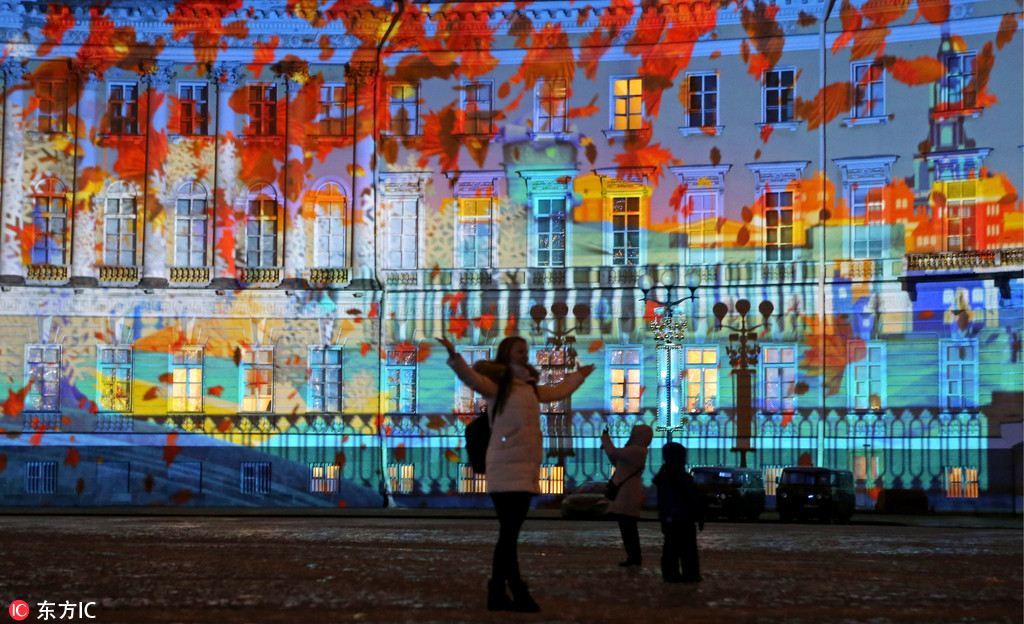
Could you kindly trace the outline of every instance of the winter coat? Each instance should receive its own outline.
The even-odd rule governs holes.
[[[663,465],[653,480],[657,490],[657,500],[659,520],[664,523],[699,523],[702,527],[704,522],[702,502],[693,478],[685,468],[686,450],[678,443],[670,442],[663,447]]]
[[[531,368],[513,366],[512,385],[501,412],[497,414],[495,407],[499,382],[504,377],[505,365],[489,362],[478,362],[471,368],[460,355],[446,360],[461,381],[485,398],[492,421],[491,437],[488,445],[486,461],[486,492],[528,492],[539,494],[540,467],[543,460],[543,441],[540,426],[540,403],[557,401],[568,397],[584,382],[585,376],[578,371],[567,374],[562,382],[556,385],[536,385],[536,370]]]
[[[633,426],[630,436],[625,446],[621,448],[615,447],[608,432],[604,432],[601,439],[602,447],[615,468],[613,481],[621,485],[618,495],[610,504],[608,509],[609,513],[639,517],[645,497],[643,481],[643,469],[645,465],[649,446],[653,437],[653,431],[649,425],[638,424]]]

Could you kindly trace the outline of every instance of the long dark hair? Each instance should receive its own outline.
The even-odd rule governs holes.
[[[501,378],[498,382],[498,392],[495,402],[495,414],[500,414],[512,387],[514,374],[511,364],[511,355],[513,347],[519,342],[529,345],[525,339],[519,336],[510,336],[503,339],[498,346],[494,362],[503,366],[504,368]],[[535,379],[539,373],[528,363],[526,367]]]

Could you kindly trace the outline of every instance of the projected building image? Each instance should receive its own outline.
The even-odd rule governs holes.
[[[1021,510],[1024,296],[1024,86],[1020,4],[1011,0],[824,1],[415,3],[397,2],[113,2],[14,2],[1,14],[3,106],[0,266],[0,504],[7,506],[334,507],[473,507],[491,504],[463,449],[465,428],[482,403],[456,379],[436,338],[445,335],[470,362],[490,358],[506,335],[523,336],[546,384],[587,363],[597,368],[572,398],[541,406],[546,457],[537,506],[551,505],[582,482],[611,473],[599,440],[605,427],[622,443],[636,422],[656,429],[646,483],[659,466],[663,442],[682,442],[692,465],[742,466],[762,471],[770,505],[783,467],[810,465],[853,471],[860,510],[909,501],[937,510],[1016,511]]]

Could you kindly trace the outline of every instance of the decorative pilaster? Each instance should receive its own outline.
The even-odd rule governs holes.
[[[71,275],[72,283],[96,283],[95,260],[96,215],[91,194],[86,193],[82,180],[103,178],[93,175],[93,170],[99,167],[99,148],[90,140],[91,130],[100,124],[102,115],[97,106],[97,90],[101,88],[102,78],[92,66],[81,66],[77,68],[78,79],[83,88],[77,106],[77,115],[78,119],[75,129],[75,139],[81,155],[75,187],[71,248],[72,264]]]
[[[26,70],[19,59],[8,57],[0,66],[4,82],[2,197],[0,204],[0,281],[20,282],[23,278],[21,243],[17,236],[22,232],[24,197],[24,129],[25,92],[22,82]]]
[[[283,251],[284,273],[284,284],[299,287],[304,287],[303,272],[306,267],[306,227],[302,207],[304,183],[299,172],[291,170],[289,163],[293,161],[300,162],[304,160],[306,138],[304,134],[295,133],[296,129],[287,120],[294,111],[295,99],[302,87],[310,78],[308,65],[303,63],[290,70],[285,76],[285,96],[284,101],[286,122],[284,160],[284,247]]]
[[[236,200],[239,169],[235,116],[230,107],[230,100],[242,78],[241,67],[232,64],[222,63],[212,67],[211,76],[217,96],[216,111],[216,168],[214,198],[214,242],[213,257],[214,275],[213,285],[235,288],[236,280],[235,249],[237,248],[234,205]]]
[[[169,225],[172,219],[164,219],[163,236],[158,236],[153,224],[161,222],[160,215],[166,214],[168,207],[160,203],[160,191],[175,181],[167,179],[164,164],[167,160],[167,144],[170,97],[169,88],[174,75],[174,63],[167,62],[151,65],[142,82],[148,85],[150,124],[146,131],[147,141],[147,160],[151,163],[145,195],[144,224],[143,271],[144,285],[167,285],[166,247],[171,237]],[[170,198],[174,193],[163,193]],[[153,140],[162,135],[163,140]]]
[[[353,111],[355,134],[355,160],[352,169],[353,210],[352,214],[353,232],[353,277],[366,280],[374,276],[377,268],[375,262],[378,244],[376,236],[376,214],[377,194],[374,184],[375,122],[372,111],[365,111],[361,116],[359,111]],[[370,63],[353,63],[345,67],[348,83],[354,91],[354,101],[362,101],[361,94],[366,89],[377,89],[378,67]],[[365,284],[364,287],[373,288],[373,284]]]

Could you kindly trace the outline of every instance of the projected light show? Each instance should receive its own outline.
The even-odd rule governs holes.
[[[1014,0],[792,0],[485,2],[420,3],[364,0],[11,2],[0,3],[3,90],[0,207],[0,504],[10,506],[323,507],[477,507],[491,504],[466,455],[464,432],[483,404],[451,371],[437,338],[446,337],[469,364],[492,358],[503,337],[522,336],[545,385],[589,364],[596,369],[570,398],[541,405],[544,457],[536,506],[552,505],[586,480],[607,480],[611,468],[600,446],[603,429],[621,446],[636,423],[650,425],[656,436],[643,482],[650,483],[666,441],[686,445],[691,466],[738,466],[761,471],[769,501],[785,466],[817,466],[853,472],[859,510],[914,499],[935,510],[1018,511],[1021,497],[1024,300],[1024,97],[1022,4]]]

